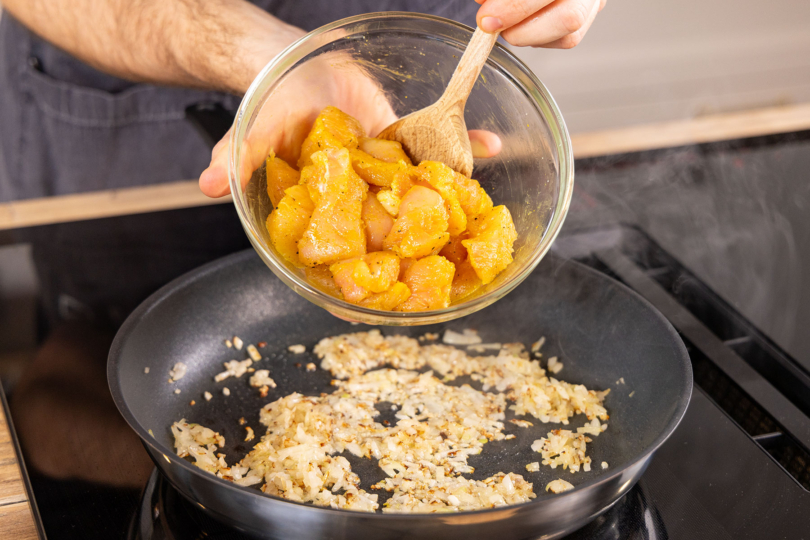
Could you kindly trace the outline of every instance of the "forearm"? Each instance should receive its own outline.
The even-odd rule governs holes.
[[[243,93],[264,64],[303,33],[300,29],[290,26],[243,0],[2,0],[5,9],[40,36],[100,70],[128,79],[173,85],[191,86]]]

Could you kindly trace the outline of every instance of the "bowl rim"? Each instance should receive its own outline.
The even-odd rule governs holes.
[[[251,243],[262,259],[277,276],[300,295],[322,307],[331,305],[342,311],[359,314],[361,322],[374,319],[392,324],[429,324],[448,320],[480,310],[501,298],[513,290],[532,272],[547,253],[561,229],[569,210],[574,186],[574,159],[570,135],[557,103],[547,88],[524,62],[498,42],[494,47],[528,78],[548,107],[552,117],[542,114],[550,128],[558,152],[559,186],[565,188],[558,191],[556,211],[552,213],[550,221],[543,236],[523,268],[507,282],[488,292],[438,310],[407,312],[386,311],[363,307],[325,293],[289,269],[272,250],[267,248],[257,234],[244,202],[238,168],[239,152],[237,137],[244,135],[252,118],[259,92],[270,75],[275,73],[276,80],[285,74],[296,64],[315,50],[302,52],[301,48],[323,34],[342,27],[372,21],[398,19],[428,20],[456,27],[472,34],[474,29],[460,22],[434,15],[399,11],[390,11],[357,15],[338,20],[311,31],[288,46],[272,59],[259,73],[251,84],[240,103],[229,138],[228,180],[237,213]],[[540,107],[542,100],[527,91],[527,97]],[[533,89],[520,84],[524,91]]]

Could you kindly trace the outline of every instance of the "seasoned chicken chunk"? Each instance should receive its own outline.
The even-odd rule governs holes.
[[[389,252],[373,252],[358,258],[339,262],[329,266],[335,282],[342,292],[344,299],[353,303],[358,303],[374,293],[382,293],[391,288],[398,278],[400,270],[399,257]]]
[[[411,294],[409,288],[402,282],[397,281],[389,290],[380,293],[372,294],[357,304],[368,308],[381,310],[390,311],[407,300]]]
[[[454,183],[454,189],[461,207],[468,218],[476,216],[493,207],[492,200],[476,180],[467,177],[455,172]]]
[[[394,179],[397,174],[406,170],[410,166],[403,161],[395,163],[389,163],[378,159],[358,149],[351,149],[350,154],[353,168],[361,178],[370,184],[383,187],[388,187],[393,183]]]
[[[437,255],[433,255],[421,259],[411,264],[405,273],[402,281],[410,288],[411,294],[406,301],[395,308],[398,311],[420,311],[445,308],[449,306],[451,286],[456,267],[445,258]]]
[[[316,287],[322,291],[330,295],[338,298],[342,298],[342,294],[339,288],[335,282],[328,265],[319,265],[314,267],[308,267],[304,270],[307,280]]]
[[[391,216],[380,203],[374,193],[369,193],[363,203],[361,215],[365,228],[367,244],[367,249],[369,252],[382,250],[384,240],[391,230],[394,220]]]
[[[449,241],[438,254],[443,256],[456,265],[458,265],[467,259],[468,256],[466,248],[462,245],[461,241],[469,238],[466,232],[459,236],[451,237]]]
[[[366,235],[361,215],[363,202],[367,195],[368,185],[352,170],[348,150],[343,148],[317,152],[312,157],[314,168],[322,171],[322,175],[314,174],[306,178],[307,188],[315,205],[310,221],[298,245],[300,261],[306,265],[330,264],[343,260],[361,256],[366,253]],[[302,178],[306,175],[302,171]]]
[[[403,149],[400,142],[367,137],[361,137],[359,143],[359,149],[379,160],[389,163],[396,163],[402,161],[411,166],[411,161]]]
[[[268,195],[274,208],[278,206],[287,189],[298,184],[300,178],[300,174],[283,160],[275,156],[272,150],[266,161],[266,169],[267,189]]]
[[[468,253],[462,242],[469,238],[468,233],[466,230],[461,236],[451,238],[450,242],[441,250],[440,254],[456,265],[456,272],[452,283],[450,299],[453,303],[468,296],[484,285],[483,284],[471,264],[468,257]]]
[[[301,151],[298,163],[299,170],[312,163],[311,157],[316,152],[330,149],[349,148],[357,148],[361,137],[365,137],[364,129],[356,119],[335,107],[330,106],[324,109],[317,117],[310,132],[302,144]]]
[[[296,185],[287,189],[277,208],[272,211],[267,220],[267,228],[272,243],[278,252],[287,260],[297,266],[304,266],[299,257],[298,244],[308,225],[314,209],[314,205],[310,198],[306,186]]]
[[[412,187],[422,182],[418,176],[418,170],[414,167],[410,167],[396,173],[389,189],[383,189],[378,194],[378,200],[390,215],[397,216],[399,212],[399,206],[402,199]],[[429,185],[424,187],[430,187]]]
[[[452,236],[458,236],[467,228],[467,218],[460,204],[456,191],[456,180],[460,175],[447,166],[439,162],[431,161],[424,161],[418,165],[419,178],[442,196],[448,212],[448,233]]]
[[[411,265],[417,261],[413,258],[401,258],[400,261],[400,269],[399,280],[404,282],[404,276],[406,272]]]
[[[400,203],[398,216],[385,240],[383,245],[386,250],[391,250],[402,258],[418,258],[437,253],[447,243],[450,235],[446,232],[448,227],[448,214],[443,200],[439,194],[431,189],[420,186],[413,186]]]
[[[483,284],[468,259],[456,264],[456,272],[452,283],[450,297],[451,301],[455,302],[468,296],[483,286]]]
[[[513,244],[517,237],[517,233],[509,211],[505,206],[501,205],[484,212],[477,220],[471,220],[470,234],[471,238],[461,241],[462,245],[467,249],[469,261],[484,285],[489,283],[512,262]]]

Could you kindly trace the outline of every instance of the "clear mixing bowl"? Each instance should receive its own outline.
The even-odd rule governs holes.
[[[468,129],[491,130],[502,139],[502,151],[495,157],[476,160],[473,175],[496,203],[508,206],[518,234],[513,261],[493,282],[444,309],[419,312],[388,312],[360,307],[331,296],[307,281],[303,271],[283,259],[270,242],[265,223],[272,206],[267,193],[264,166],[256,166],[270,149],[255,142],[261,139],[269,118],[299,118],[313,120],[312,105],[323,94],[323,85],[349,70],[368,78],[399,117],[433,104],[441,96],[473,31],[469,27],[440,17],[411,13],[387,12],[347,18],[315,30],[291,45],[262,70],[247,92],[239,108],[230,141],[229,180],[237,212],[249,238],[261,258],[277,276],[300,295],[340,317],[369,324],[394,325],[421,325],[448,321],[482,309],[510,292],[532,272],[557,236],[569,208],[573,187],[574,170],[570,138],[559,110],[548,90],[521,61],[500,45],[495,46],[466,104],[465,118]],[[284,137],[301,139],[302,133],[285,133]]]

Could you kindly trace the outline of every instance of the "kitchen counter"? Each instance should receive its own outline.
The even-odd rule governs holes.
[[[575,135],[572,139],[575,157],[579,159],[710,142],[810,129],[810,104],[797,105],[702,117],[692,120],[639,126],[615,130]],[[58,223],[193,207],[211,204],[228,203],[230,197],[214,200],[206,198],[199,192],[196,181],[188,180],[174,183],[103,192],[86,193],[0,204],[0,230],[4,230]],[[39,538],[34,518],[35,506],[30,503],[23,474],[19,465],[13,437],[6,419],[6,410],[0,406],[0,529],[5,537],[25,540]]]
[[[17,540],[35,540],[39,537],[33,516],[32,506],[26,489],[6,415],[6,409],[0,403],[0,530],[5,538],[13,538]]]

